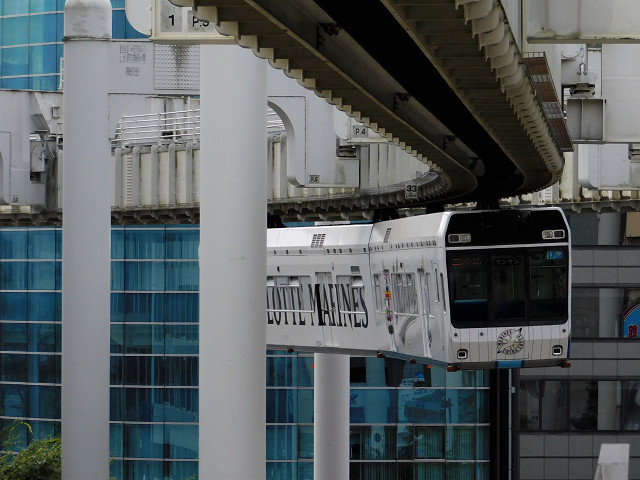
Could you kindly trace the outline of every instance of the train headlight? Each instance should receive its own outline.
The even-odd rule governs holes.
[[[543,230],[542,233],[542,239],[546,240],[563,239],[565,238],[566,234],[565,230],[559,229],[557,230]]]
[[[458,349],[457,352],[457,359],[462,360],[467,359],[468,357],[468,351],[465,349]]]
[[[563,353],[563,347],[560,345],[554,345],[552,348],[551,352],[553,356],[561,356]]]
[[[447,238],[449,243],[453,244],[456,243],[470,243],[471,241],[471,235],[467,233],[463,233],[459,234],[449,234]]]

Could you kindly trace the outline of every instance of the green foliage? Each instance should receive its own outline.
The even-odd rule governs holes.
[[[27,448],[17,453],[11,453],[18,441],[20,434],[19,429],[25,426],[31,433],[31,427],[23,421],[17,421],[0,432],[0,444],[4,453],[0,457],[0,480],[61,480],[61,442],[60,437],[34,440]]]

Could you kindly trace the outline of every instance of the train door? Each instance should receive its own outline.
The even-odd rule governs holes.
[[[432,274],[419,267],[418,271],[419,285],[419,294],[422,307],[421,312],[423,335],[425,357],[432,357],[431,349],[432,345],[432,329],[434,326],[435,320],[433,300],[431,289],[431,284],[433,283]]]
[[[430,288],[432,289],[433,295],[431,302],[433,306],[432,312],[435,322],[437,325],[437,331],[440,339],[439,344],[442,349],[445,349],[444,328],[447,308],[446,305],[443,276],[441,271],[437,262],[432,262],[429,271]],[[445,325],[449,325],[447,321]]]
[[[321,328],[322,334],[322,342],[323,346],[333,346],[333,341],[331,327],[336,325],[337,318],[338,314],[336,306],[337,302],[337,291],[333,281],[331,272],[316,272],[316,280],[314,296],[318,318],[318,324]]]

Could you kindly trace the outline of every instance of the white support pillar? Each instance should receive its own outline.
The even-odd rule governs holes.
[[[109,476],[109,359],[111,178],[110,151],[108,136],[108,58],[112,11],[110,0],[67,0],[64,8],[65,54],[64,86],[63,235],[62,296],[62,431],[62,479],[67,480],[106,480]]]
[[[349,429],[350,387],[350,363],[348,355],[316,353],[314,357],[314,480],[347,480],[349,476]]]
[[[266,63],[250,51],[237,46],[201,45],[201,100],[200,259],[199,480],[233,480],[264,479],[266,475],[265,459],[266,449],[265,363],[266,331],[266,200],[267,196]]]

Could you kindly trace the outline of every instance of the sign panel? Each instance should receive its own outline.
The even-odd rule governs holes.
[[[154,0],[152,20],[151,39],[156,42],[163,43],[179,44],[186,43],[195,43],[200,44],[204,43],[231,44],[235,43],[233,37],[225,36],[217,32],[212,22],[205,20],[198,19],[194,14],[193,8],[187,7],[180,7],[173,4],[168,0]]]
[[[640,304],[638,304],[633,307],[625,314],[623,318],[624,324],[623,334],[625,338],[638,338],[638,326],[640,323]]]

